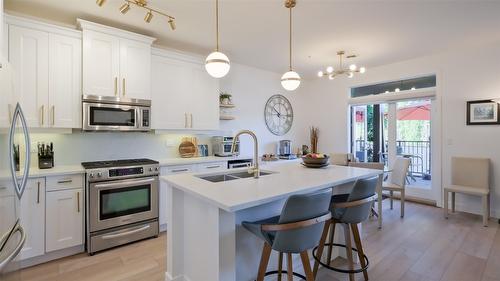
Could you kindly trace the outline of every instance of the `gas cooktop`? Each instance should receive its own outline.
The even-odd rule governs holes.
[[[103,168],[118,167],[133,166],[148,165],[155,164],[159,164],[159,162],[154,160],[148,159],[124,159],[120,160],[99,161],[89,162],[82,162],[81,165],[86,169],[96,169]]]

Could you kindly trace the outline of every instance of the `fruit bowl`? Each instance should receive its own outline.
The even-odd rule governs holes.
[[[329,156],[325,154],[314,154],[310,153],[302,157],[304,164],[321,165],[327,164],[329,161]]]

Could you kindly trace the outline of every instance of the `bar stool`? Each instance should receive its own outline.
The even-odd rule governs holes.
[[[288,281],[293,281],[293,275],[309,281],[313,281],[314,277],[311,268],[307,251],[318,245],[325,222],[331,220],[330,204],[332,189],[328,188],[309,194],[293,195],[289,197],[285,203],[280,215],[275,217],[255,222],[243,222],[242,226],[264,241],[264,245],[258,271],[257,281],[262,281],[267,275],[278,274],[278,280],[281,280],[282,274],[287,274]],[[279,251],[279,262],[277,271],[266,272],[270,256],[272,250]],[[293,272],[292,259],[292,254],[300,254],[304,270],[306,276]],[[282,271],[283,254],[287,253],[287,271]]]
[[[367,270],[369,261],[363,250],[359,233],[358,224],[366,220],[370,215],[372,203],[377,199],[376,190],[380,180],[379,176],[366,179],[360,179],[356,181],[350,194],[341,194],[332,196],[330,209],[332,213],[332,218],[324,227],[319,246],[315,247],[313,251],[313,256],[315,260],[313,275],[316,276],[320,264],[325,268],[335,271],[349,274],[349,280],[354,281],[354,274],[362,272],[365,280],[368,280]],[[343,269],[330,266],[333,246],[346,248],[346,252],[349,269]],[[344,229],[345,241],[345,245],[333,243],[336,224],[342,224]],[[360,261],[361,267],[355,270],[353,260],[352,251],[357,252]],[[325,246],[328,246],[327,263],[322,262],[321,259]],[[351,242],[351,230],[353,236],[356,248],[353,248]],[[325,244],[329,229],[330,231],[329,242]]]

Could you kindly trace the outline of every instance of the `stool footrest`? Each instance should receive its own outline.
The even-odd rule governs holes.
[[[272,270],[274,271],[269,271],[265,273],[265,276],[276,275],[280,273],[276,270]],[[301,280],[306,280],[306,278],[305,276],[295,272],[292,272],[293,276],[295,276],[301,278]],[[287,274],[288,272],[286,270],[282,270],[281,273],[283,275]]]
[[[344,273],[360,273],[368,269],[369,265],[369,261],[366,255],[362,256],[365,260],[366,264],[366,266],[351,270],[338,268],[330,266],[329,264],[325,264],[325,263],[321,261],[321,257],[317,257],[317,253],[318,247],[317,245],[313,250],[312,253],[313,257],[319,264],[328,269],[334,271]],[[342,244],[334,243],[325,243],[324,246],[329,246],[331,245],[344,248],[347,248],[347,246]],[[353,251],[358,252],[357,248],[352,248]]]

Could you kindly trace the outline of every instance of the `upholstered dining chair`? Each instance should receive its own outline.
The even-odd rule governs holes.
[[[346,166],[351,162],[355,162],[356,160],[354,156],[354,154],[348,153],[331,153],[330,156],[330,163],[334,165]]]
[[[390,204],[390,208],[392,211],[393,207],[394,192],[399,192],[400,194],[401,213],[400,215],[402,219],[404,216],[405,193],[406,179],[406,175],[407,175],[410,163],[410,158],[397,157],[387,180],[383,182],[382,186],[382,190],[389,191]]]
[[[451,185],[444,187],[444,214],[445,218],[448,218],[448,207],[449,193],[451,192],[451,198],[452,212],[455,212],[455,193],[461,193],[471,195],[480,196],[482,200],[483,226],[488,226],[489,212],[490,214],[489,197],[490,192],[489,179],[490,159],[486,158],[453,157],[452,156],[451,165]]]

